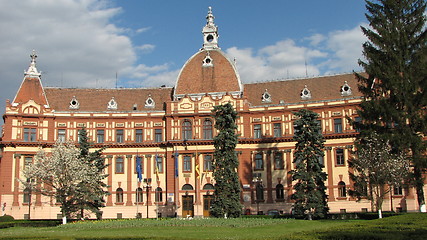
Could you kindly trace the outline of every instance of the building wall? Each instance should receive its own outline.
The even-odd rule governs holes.
[[[164,112],[115,112],[111,111],[82,113],[78,112],[55,112],[48,110],[32,101],[16,106],[8,105],[4,117],[5,122],[2,142],[3,150],[0,166],[0,202],[6,205],[4,213],[20,219],[30,212],[32,218],[56,218],[60,211],[54,199],[33,194],[30,206],[23,202],[23,190],[17,179],[22,177],[22,171],[25,165],[25,157],[34,156],[41,147],[49,153],[53,144],[58,138],[59,129],[66,130],[65,138],[77,141],[78,130],[85,127],[91,140],[95,143],[94,148],[106,147],[104,153],[108,166],[109,176],[106,181],[110,195],[106,197],[106,207],[102,209],[104,218],[134,218],[139,211],[143,217],[148,217],[155,217],[157,211],[164,216],[187,216],[183,209],[183,197],[193,196],[194,216],[203,216],[203,204],[204,196],[213,194],[213,190],[205,189],[214,183],[212,172],[204,170],[204,158],[214,152],[213,140],[204,138],[204,120],[212,119],[211,110],[216,105],[231,102],[239,113],[238,124],[239,143],[236,149],[240,163],[238,171],[242,188],[242,201],[245,213],[255,214],[261,211],[265,214],[270,210],[277,210],[288,214],[291,210],[292,179],[289,173],[296,165],[292,163],[295,143],[292,139],[294,117],[292,112],[302,108],[311,109],[320,115],[325,142],[324,170],[328,173],[327,188],[330,212],[370,210],[370,203],[365,200],[358,202],[347,195],[341,197],[338,182],[344,182],[347,190],[352,186],[348,174],[349,170],[347,161],[350,157],[354,139],[357,133],[347,122],[346,117],[354,118],[360,99],[328,101],[311,103],[287,104],[257,107],[249,105],[244,98],[237,98],[227,95],[222,97],[205,96],[198,100],[185,97],[179,100],[166,102]],[[398,196],[386,196],[383,210],[398,209],[414,211],[418,209],[414,189],[405,189],[403,194]],[[143,167],[143,178],[151,179],[150,187],[144,182],[138,182],[136,171],[136,156],[141,156]],[[184,141],[183,122],[191,122],[191,137]],[[35,129],[36,141],[25,141],[25,134],[31,128]],[[256,184],[263,184],[263,201],[258,201],[256,197]],[[279,183],[284,187],[284,198],[279,200],[275,194]],[[281,155],[284,163],[283,168],[276,168],[274,160],[276,155]],[[155,156],[162,157],[163,163],[161,171],[156,171]],[[255,160],[257,154],[262,154],[263,167],[257,170]],[[155,190],[159,186],[162,190],[162,201],[155,202]],[[142,202],[136,203],[136,191],[139,186],[143,191]],[[97,130],[104,130],[104,143],[97,143]],[[345,161],[337,164],[337,149],[342,149]],[[341,119],[341,132],[336,133],[334,119]],[[142,129],[142,142],[136,142],[136,129]],[[156,129],[162,129],[162,141],[156,141],[155,134]],[[123,201],[117,202],[117,192],[119,188],[123,189]],[[178,164],[179,176],[175,176],[175,153],[178,154]],[[274,124],[280,124],[280,136],[274,136]],[[123,130],[123,142],[117,142],[117,130]],[[118,158],[123,160],[123,171],[119,171]],[[260,137],[256,136],[256,125],[260,126]],[[184,163],[184,158],[191,161]],[[190,184],[193,189],[186,189]]]

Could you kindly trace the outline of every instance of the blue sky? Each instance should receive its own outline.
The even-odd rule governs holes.
[[[22,80],[23,72],[29,65],[29,55],[34,48],[38,55],[37,64],[38,70],[43,72],[42,79],[44,86],[112,88],[116,86],[116,71],[119,79],[117,86],[122,87],[157,87],[161,85],[174,86],[179,71],[188,58],[198,51],[202,45],[202,28],[206,23],[205,17],[209,6],[212,6],[216,24],[219,28],[219,46],[231,58],[236,58],[239,73],[243,83],[344,73],[360,69],[357,64],[357,59],[362,57],[361,45],[366,40],[360,30],[360,25],[366,25],[364,0],[302,0],[298,1],[282,0],[257,1],[253,0],[184,0],[180,1],[128,0],[24,0],[17,1],[0,0],[0,55],[0,79],[2,86],[0,90],[0,106],[2,110],[6,99],[12,100]]]

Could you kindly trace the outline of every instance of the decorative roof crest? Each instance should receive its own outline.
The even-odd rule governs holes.
[[[204,39],[203,49],[207,50],[212,49],[218,49],[218,38],[219,36],[217,30],[218,32],[218,28],[214,23],[214,18],[215,18],[212,13],[212,7],[209,7],[208,14],[206,17],[207,22],[202,31]]]
[[[36,67],[36,61],[37,55],[35,51],[36,50],[33,50],[31,56],[30,54],[31,61],[30,65],[27,71],[24,72],[25,77],[26,76],[35,77],[40,77],[41,75],[40,71],[39,73]]]

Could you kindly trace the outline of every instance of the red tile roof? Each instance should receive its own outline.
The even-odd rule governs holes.
[[[36,77],[32,77],[26,76],[23,81],[17,93],[13,102],[14,103],[24,103],[30,101],[28,100],[32,100],[38,104],[43,105],[47,105],[47,102],[40,79],[40,78]]]
[[[252,106],[260,106],[264,105],[279,104],[281,100],[286,104],[292,104],[304,102],[323,101],[353,98],[358,98],[362,96],[357,87],[357,80],[353,74],[340,75],[301,79],[277,81],[244,84],[244,95]],[[116,89],[92,89],[70,88],[50,88],[45,88],[46,96],[52,109],[56,111],[67,111],[100,112],[109,111],[106,106],[113,96],[118,105],[118,109],[113,111],[133,111],[134,104],[137,104],[137,111],[163,111],[163,103],[171,100],[173,88],[168,87],[164,88]],[[350,86],[352,93],[350,96],[342,96],[340,91],[345,82]],[[305,86],[310,90],[312,98],[308,100],[302,100],[300,95]],[[79,110],[70,110],[70,103],[74,96],[80,104]],[[155,102],[155,108],[150,108],[145,107],[145,102],[150,95]],[[271,96],[271,102],[262,102],[262,96],[266,89]],[[185,91],[181,88],[181,94],[192,93]],[[197,85],[195,81],[192,85]]]
[[[244,95],[253,106],[257,106],[271,104],[278,104],[283,100],[285,104],[312,101],[323,101],[347,98],[361,97],[363,95],[358,91],[357,80],[354,74],[344,74],[342,75],[329,76],[301,79],[255,83],[245,84],[244,87]],[[306,84],[311,93],[311,99],[307,100],[302,100],[300,95]],[[340,91],[345,82],[350,86],[352,95],[343,97]],[[262,96],[266,89],[271,96],[271,103],[262,102]]]
[[[172,88],[168,87],[164,88],[152,88],[130,89],[123,88],[115,89],[92,89],[70,88],[46,88],[45,91],[51,108],[56,111],[72,111],[95,112],[99,112],[108,111],[107,106],[108,102],[114,97],[114,99],[117,103],[117,110],[110,110],[113,111],[133,111],[134,104],[137,104],[137,111],[162,111],[164,102],[171,100],[171,96]],[[74,96],[79,103],[79,109],[75,110],[70,110],[70,103]],[[155,104],[154,108],[149,108],[145,107],[145,102],[149,96],[154,100]]]
[[[194,55],[186,62],[181,71],[177,81],[175,93],[179,95],[182,94],[206,93],[215,92],[230,92],[241,91],[237,72],[236,71],[232,64],[222,52],[221,50],[202,50]],[[211,57],[213,66],[209,67],[203,66],[203,61],[207,56]]]

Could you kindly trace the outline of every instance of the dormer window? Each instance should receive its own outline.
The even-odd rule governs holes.
[[[109,110],[117,110],[117,103],[115,99],[114,98],[113,96],[109,102],[108,101],[107,108]]]
[[[213,61],[211,57],[209,55],[209,51],[208,54],[204,59],[203,62],[203,67],[212,67],[213,65]]]
[[[272,101],[271,96],[268,92],[266,88],[265,91],[262,95],[262,102],[265,103],[271,103]]]
[[[348,84],[346,80],[344,84],[341,88],[340,93],[341,91],[341,96],[348,96],[352,95],[351,87]]]
[[[307,86],[306,84],[303,90],[302,89],[300,96],[301,94],[301,99],[303,100],[307,100],[311,99],[311,93],[309,89],[308,90]]]
[[[75,96],[74,95],[70,102],[69,109],[79,109],[79,103]]]
[[[152,99],[151,94],[150,94],[146,100],[145,103],[145,107],[148,108],[154,108],[155,106],[155,101]]]

